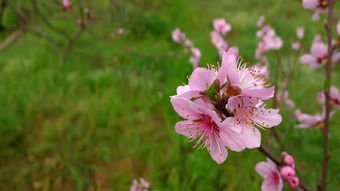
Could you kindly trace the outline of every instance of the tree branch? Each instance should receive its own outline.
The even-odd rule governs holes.
[[[329,122],[331,107],[330,102],[330,98],[329,94],[331,81],[331,64],[332,64],[331,60],[333,52],[332,43],[333,21],[333,9],[335,2],[334,0],[329,0],[328,3],[328,9],[327,24],[326,31],[327,29],[328,51],[328,57],[325,69],[325,96],[326,100],[325,105],[325,115],[324,126],[322,130],[323,138],[323,156],[322,173],[320,181],[318,185],[318,191],[325,191],[327,190],[327,186],[328,172],[330,155],[329,148]]]

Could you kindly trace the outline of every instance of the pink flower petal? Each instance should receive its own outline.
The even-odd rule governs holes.
[[[205,68],[204,68],[199,67],[195,69],[191,75],[189,81],[189,85],[192,90],[198,90],[203,91],[207,89],[212,84],[215,79],[216,75],[216,73],[212,71]]]
[[[300,57],[300,62],[304,64],[315,63],[317,62],[317,59],[313,56],[310,54],[305,54]]]
[[[313,56],[318,57],[325,57],[323,56],[327,55],[327,49],[328,51],[327,45],[321,42],[317,42],[313,43],[313,44],[311,48],[311,52]]]
[[[242,128],[241,136],[244,138],[245,144],[247,148],[258,148],[260,146],[261,142],[261,136],[260,131],[256,128],[252,127],[248,127],[246,126]]]
[[[182,117],[186,119],[198,119],[200,118],[200,114],[197,110],[193,109],[193,107],[194,103],[187,99],[180,97],[176,96],[172,96],[170,100],[176,112]]]
[[[228,154],[227,150],[223,144],[218,140],[218,136],[217,135],[213,133],[214,134],[210,136],[208,141],[207,144],[207,148],[209,153],[214,161],[219,164],[223,163],[226,159]]]

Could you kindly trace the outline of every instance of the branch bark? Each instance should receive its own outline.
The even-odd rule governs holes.
[[[331,80],[331,64],[332,64],[331,60],[333,52],[332,43],[333,21],[333,9],[335,2],[334,0],[329,0],[328,3],[328,9],[327,24],[326,28],[327,32],[328,48],[328,57],[325,69],[325,96],[326,100],[325,105],[325,115],[324,126],[322,130],[323,138],[323,156],[322,173],[320,181],[318,185],[318,191],[325,191],[327,190],[327,186],[328,172],[330,155],[329,148],[329,127],[330,119],[329,121],[330,116],[331,108],[329,92],[330,88]]]

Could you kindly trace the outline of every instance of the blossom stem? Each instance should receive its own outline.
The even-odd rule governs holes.
[[[318,185],[318,191],[326,191],[327,187],[327,183],[328,173],[330,155],[329,148],[329,120],[331,108],[330,102],[330,98],[329,94],[331,81],[331,64],[332,64],[331,60],[333,52],[332,48],[332,44],[333,14],[333,9],[335,2],[334,0],[329,0],[328,3],[328,9],[327,24],[326,31],[327,29],[328,51],[328,57],[327,62],[325,68],[325,99],[326,97],[325,106],[325,115],[324,126],[322,130],[323,138],[323,156],[322,173],[320,181]]]

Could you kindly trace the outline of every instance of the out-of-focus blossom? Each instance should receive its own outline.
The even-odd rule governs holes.
[[[315,126],[321,128],[324,126],[325,115],[325,111],[324,109],[322,114],[318,114],[312,115],[301,113],[301,111],[299,109],[295,111],[295,115],[296,119],[301,123],[295,127],[300,128],[307,128],[313,126]],[[334,115],[335,112],[334,111],[330,113],[330,117]]]
[[[225,19],[221,18],[219,19],[215,19],[213,22],[214,30],[219,33],[223,35],[224,37],[230,30],[231,32],[231,28],[232,28],[230,24],[225,21]]]
[[[265,18],[266,17],[262,16],[258,19],[257,24],[258,25],[256,26],[261,27],[265,24]]]
[[[278,101],[279,103],[284,102],[286,104],[287,108],[291,109],[295,107],[295,103],[290,99],[289,98],[289,92],[286,90],[282,92],[281,92],[280,96],[281,95],[278,99]]]
[[[330,101],[332,105],[338,108],[340,108],[340,93],[336,86],[332,85],[330,88],[329,97],[330,97]],[[317,99],[319,103],[325,103],[325,97],[324,92],[319,92],[317,95]]]
[[[267,36],[263,38],[268,48],[269,49],[273,49],[277,50],[281,48],[283,46],[283,42],[281,38],[277,36]]]
[[[141,177],[138,183],[138,180],[134,179],[133,182],[132,186],[130,187],[130,191],[149,191],[150,186],[149,183],[142,178]]]
[[[199,49],[194,47],[192,48],[191,49],[191,58],[190,56],[189,62],[193,64],[194,68],[198,67],[201,56],[201,53]]]
[[[69,11],[72,10],[72,5],[70,1],[71,0],[63,0],[62,4],[63,8],[65,11]]]
[[[95,15],[94,14],[89,8],[85,8],[84,11],[86,16],[88,20],[92,20],[95,19]]]
[[[314,14],[312,18],[312,20],[318,20],[319,18],[319,14],[327,12],[328,8],[328,0],[303,0],[302,3],[302,4],[305,9],[309,9],[314,10]]]
[[[116,36],[116,34],[114,33],[110,33],[109,37],[110,35],[110,38],[114,39]]]
[[[187,47],[192,47],[193,45],[192,41],[188,39],[185,39],[184,42],[184,46]]]
[[[281,191],[283,187],[283,181],[279,172],[278,168],[274,162],[273,162],[269,159],[267,159],[267,162],[261,162],[256,165],[256,170],[264,179],[264,180],[261,187],[261,191]]]
[[[322,38],[323,37],[319,34],[318,34],[316,35],[315,35],[313,39],[313,43],[317,42],[321,42]]]
[[[256,51],[256,57],[259,57],[265,52],[272,49],[276,50],[280,49],[283,45],[283,43],[282,39],[278,36],[276,34],[275,30],[268,25],[266,25],[256,33],[257,37],[262,39],[262,41],[260,42]]]
[[[340,22],[339,20],[336,26],[336,28],[338,36],[340,36]]]
[[[296,30],[296,36],[300,39],[302,39],[304,36],[304,28],[302,27],[298,27]]]
[[[266,65],[257,64],[253,66],[255,68],[255,72],[256,70],[258,74],[256,74],[263,78],[267,78],[269,77],[268,70],[268,66]]]
[[[123,28],[118,28],[117,30],[117,34],[120,36],[122,36],[124,33],[125,32]]]
[[[298,41],[294,42],[293,42],[291,46],[292,46],[292,49],[297,50],[299,50],[301,46],[301,43]]]
[[[76,21],[77,25],[81,26],[82,27],[86,26],[85,25],[85,21],[82,19],[77,19]]]
[[[312,68],[318,68],[324,66],[327,62],[328,57],[327,59],[328,54],[327,51],[328,49],[326,44],[316,39],[313,43],[310,50],[312,52],[309,54],[305,54],[300,57],[300,62],[304,64],[310,64],[308,65]],[[335,52],[332,57],[331,61],[332,63],[337,62],[340,58],[340,54],[339,52]]]
[[[186,120],[178,122],[175,127],[176,132],[189,138],[196,141],[195,147],[206,148],[210,154],[213,160],[215,160],[218,164],[222,163],[226,160],[227,156],[227,151],[226,147],[228,147],[232,150],[237,151],[242,151],[245,147],[243,140],[239,134],[231,129],[228,125],[227,121],[222,121],[215,111],[212,110],[207,107],[202,106],[182,97],[176,96],[171,97],[171,102],[174,108],[178,114]]]
[[[210,34],[211,38],[211,41],[213,45],[217,48],[221,57],[222,57],[224,50],[225,52],[228,48],[228,44],[224,39],[218,32],[214,31],[213,30]]]
[[[186,38],[185,34],[182,32],[181,32],[179,28],[176,28],[172,33],[172,38],[175,42],[180,43],[182,43]]]

